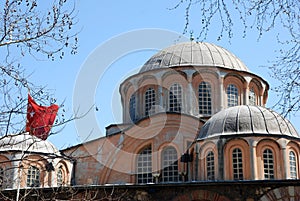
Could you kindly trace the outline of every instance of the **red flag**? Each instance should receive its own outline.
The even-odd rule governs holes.
[[[59,106],[54,104],[48,107],[46,106],[40,106],[36,104],[36,103],[28,93],[28,101],[27,114],[26,131],[33,135],[42,139],[42,140],[46,140],[48,136],[55,119]]]

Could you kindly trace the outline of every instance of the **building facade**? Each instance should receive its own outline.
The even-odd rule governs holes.
[[[299,168],[300,144],[299,135],[290,122],[277,113],[265,107],[268,97],[269,84],[263,78],[251,72],[243,62],[228,50],[210,43],[190,41],[168,47],[153,55],[144,65],[139,72],[127,78],[120,86],[123,117],[123,122],[119,124],[112,124],[106,127],[106,136],[62,150],[51,162],[56,176],[50,176],[48,172],[39,178],[40,187],[58,187],[59,167],[63,167],[64,183],[78,190],[76,196],[81,198],[89,192],[90,200],[102,199],[105,194],[105,200],[114,200],[113,195],[120,200],[173,200],[187,201],[268,200],[300,200],[299,181]],[[35,166],[44,170],[50,159],[41,159],[45,163]],[[25,180],[21,180],[21,187],[26,188]],[[66,194],[61,193],[62,197],[73,200]],[[27,177],[32,173],[31,169],[27,168]],[[4,155],[7,161],[12,161],[8,156]],[[114,193],[107,197],[107,191]],[[31,167],[26,163],[21,167]],[[14,165],[20,167],[19,163]]]
[[[0,145],[0,183],[1,189],[15,189],[37,187],[54,187],[70,185],[71,181],[71,173],[73,164],[70,158],[62,155],[55,147],[52,143],[40,139],[27,133],[10,135],[1,138]]]

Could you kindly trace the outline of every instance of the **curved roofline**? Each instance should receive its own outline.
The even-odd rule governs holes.
[[[60,152],[56,147],[56,146],[49,141],[47,140],[43,140],[35,136],[28,133],[29,132],[23,132],[25,133],[9,134],[4,136],[0,138],[0,152],[13,151],[17,150],[18,151],[22,151],[28,153],[36,153],[55,154],[59,156]]]
[[[45,159],[47,159],[51,158],[50,159],[55,157],[56,158],[62,158],[68,160],[72,160],[72,158],[68,156],[63,154],[59,149],[58,153],[60,154],[54,153],[49,153],[33,151],[26,151],[11,149],[13,150],[1,150],[0,153],[10,153],[12,152],[19,153],[17,152],[25,154],[24,157],[24,158],[29,155],[27,154],[34,155],[38,155],[47,156],[49,157]]]
[[[222,66],[226,68],[231,69],[249,71],[248,67],[234,54],[230,51],[218,45],[212,43],[197,41],[187,41],[172,45],[163,49],[159,51],[147,60],[138,73],[146,72],[153,69],[159,69],[176,66],[187,66],[185,65],[204,66],[206,65],[211,66]]]
[[[237,105],[239,106],[230,107],[223,110],[215,114],[205,123],[201,129],[197,138],[200,139],[205,139],[213,137],[230,136],[247,136],[251,135],[268,136],[289,136],[295,138],[300,139],[300,135],[288,119],[286,119],[276,112],[268,108],[260,106],[242,105]]]

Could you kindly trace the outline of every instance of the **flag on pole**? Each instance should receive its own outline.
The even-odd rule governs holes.
[[[48,136],[55,119],[59,106],[55,104],[53,104],[50,106],[40,106],[36,104],[36,103],[30,95],[28,92],[28,97],[27,116],[26,127],[26,131],[35,136],[43,140],[46,140]]]

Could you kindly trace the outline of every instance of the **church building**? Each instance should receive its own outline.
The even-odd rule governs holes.
[[[253,201],[300,200],[299,176],[300,136],[291,123],[278,113],[265,107],[268,98],[269,84],[261,77],[251,72],[247,66],[236,56],[226,49],[211,43],[188,41],[167,47],[151,57],[141,68],[139,72],[125,79],[119,87],[121,97],[123,121],[119,124],[112,124],[106,127],[106,136],[58,151],[52,144],[46,141],[36,143],[38,148],[33,148],[22,139],[33,138],[26,135],[10,137],[20,143],[14,147],[0,146],[0,161],[7,161],[1,165],[0,173],[4,174],[6,168],[10,167],[11,180],[2,180],[2,186],[7,195],[17,188],[24,194],[26,189],[39,187],[41,191],[50,192],[49,187],[60,192],[65,188],[77,189],[72,198],[68,193],[56,194],[62,200],[77,200],[84,197],[89,192],[89,200],[100,200],[103,195],[107,196],[104,200],[125,200],[145,201],[149,200],[192,201],[221,201],[240,200]],[[13,162],[20,154],[24,154],[26,160]],[[106,192],[111,192],[110,199]]]

